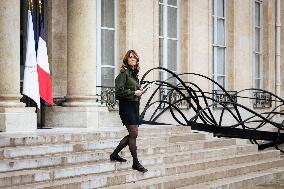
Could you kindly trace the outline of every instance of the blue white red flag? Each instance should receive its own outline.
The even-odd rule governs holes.
[[[39,92],[40,96],[44,101],[50,105],[54,105],[53,104],[52,87],[51,82],[49,65],[48,61],[47,46],[45,41],[44,40],[44,30],[43,25],[42,18],[40,15],[40,34],[38,42],[37,57],[37,67],[39,86]]]
[[[29,9],[28,14],[27,30],[26,51],[26,55],[24,72],[23,87],[23,94],[24,94],[34,100],[39,108],[40,108],[39,84],[38,80],[37,63],[36,56],[35,43],[34,36],[33,21],[31,12]]]

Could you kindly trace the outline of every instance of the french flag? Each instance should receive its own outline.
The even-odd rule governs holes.
[[[48,104],[51,105],[55,104],[53,102],[52,87],[51,82],[49,65],[48,61],[47,48],[46,43],[44,40],[44,30],[43,25],[42,18],[40,15],[40,34],[38,42],[37,57],[37,70],[38,74],[39,90],[40,97]]]
[[[28,14],[27,31],[26,52],[25,67],[24,71],[23,88],[23,94],[34,100],[34,101],[37,105],[37,106],[40,110],[40,103],[39,86],[37,68],[37,62],[35,46],[34,34],[33,21],[33,17],[31,12],[29,9]]]

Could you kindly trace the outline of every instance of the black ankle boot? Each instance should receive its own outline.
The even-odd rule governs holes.
[[[144,173],[148,171],[146,168],[144,168],[139,162],[137,163],[136,163],[132,165],[132,169],[136,170],[140,172],[143,172]]]
[[[127,160],[121,157],[117,154],[111,154],[110,157],[111,162],[112,161],[124,162],[128,161]]]

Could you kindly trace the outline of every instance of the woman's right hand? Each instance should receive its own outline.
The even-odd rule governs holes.
[[[134,94],[136,96],[141,96],[142,95],[144,91],[140,90],[136,90]]]

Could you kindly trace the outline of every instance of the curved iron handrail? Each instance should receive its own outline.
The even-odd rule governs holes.
[[[219,137],[228,137],[249,139],[253,143],[258,144],[260,150],[272,146],[282,151],[284,151],[278,146],[284,142],[284,121],[276,122],[274,119],[276,115],[284,115],[283,111],[278,111],[284,104],[284,100],[271,92],[265,90],[253,88],[236,91],[232,94],[230,91],[226,91],[222,86],[212,79],[201,74],[193,73],[189,73],[177,74],[165,68],[157,67],[149,70],[144,74],[140,82],[141,85],[145,85],[154,84],[154,88],[153,92],[148,99],[144,108],[140,115],[141,123],[154,124],[168,124],[159,122],[158,119],[167,111],[169,111],[175,121],[179,124],[185,126],[191,126],[193,130],[200,130],[210,132]],[[203,78],[215,85],[219,88],[222,94],[226,95],[226,100],[220,101],[214,97],[214,94],[209,92],[203,91],[195,82],[185,82],[179,77],[185,75],[194,76],[199,80]],[[271,110],[261,112],[261,109],[255,110],[250,108],[236,100],[236,98],[244,100],[265,100]],[[158,80],[152,81],[146,81],[145,79],[149,73],[154,71],[166,72],[172,76],[167,79],[162,81]],[[181,102],[185,102],[188,106],[195,114],[192,116],[188,116],[180,107]],[[162,88],[167,88],[167,97],[157,100],[154,99],[154,95],[155,97]],[[256,99],[259,95],[254,98],[250,96],[242,95],[246,93],[252,94],[253,92],[262,94],[263,99]],[[228,124],[224,123],[224,116],[226,112],[226,115],[231,117],[232,124]],[[154,108],[149,119],[145,120],[145,115],[150,107]],[[214,114],[213,109],[218,106],[220,113],[219,115]],[[271,109],[270,107],[273,102],[278,102],[279,105]],[[173,78],[177,81],[176,85],[168,81]],[[259,140],[267,142],[259,144]],[[249,114],[249,116],[243,116],[244,113]],[[266,93],[270,96],[265,96]],[[163,109],[160,108],[164,105]],[[276,130],[275,132],[271,130]]]

